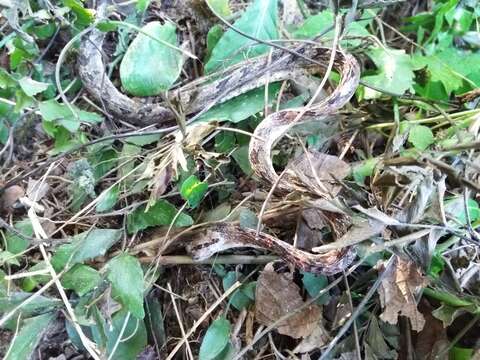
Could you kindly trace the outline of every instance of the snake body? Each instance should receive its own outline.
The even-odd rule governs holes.
[[[185,114],[189,115],[197,113],[214,102],[221,103],[270,82],[291,79],[308,74],[320,73],[325,67],[318,64],[326,64],[331,56],[331,49],[305,43],[288,53],[281,50],[274,50],[270,57],[262,56],[247,60],[224,71],[216,77],[202,78],[170,92],[169,96],[177,99]],[[258,125],[251,140],[249,150],[249,159],[255,174],[271,186],[276,183],[276,192],[282,194],[298,191],[317,198],[319,194],[314,192],[293,173],[279,180],[271,161],[271,152],[274,145],[290,128],[293,122],[300,123],[313,118],[318,121],[334,113],[348,102],[358,86],[360,70],[358,63],[352,55],[336,50],[333,69],[340,74],[340,81],[332,93],[320,102],[307,109],[302,108],[282,110],[270,114]],[[151,98],[149,103],[126,96],[117,89],[105,74],[103,59],[100,50],[106,35],[95,29],[82,40],[79,55],[79,74],[86,88],[108,112],[137,124],[165,124],[174,119],[172,111],[161,101]],[[303,270],[317,273],[332,274],[343,271],[354,258],[354,249],[350,248],[335,250],[322,254],[314,254],[300,250],[289,244],[270,235],[230,224],[216,224],[207,229],[208,238],[189,245],[193,252],[203,247],[213,247],[221,241],[267,249],[280,256],[286,261]],[[98,9],[99,16],[106,10],[102,3]],[[309,61],[304,58],[312,58],[314,62]],[[303,113],[302,117],[298,120],[299,113]],[[293,53],[304,55],[299,57]]]

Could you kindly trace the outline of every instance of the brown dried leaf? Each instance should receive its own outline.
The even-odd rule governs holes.
[[[162,195],[163,195],[167,188],[171,180],[173,173],[171,164],[168,164],[168,165],[162,168],[155,176],[153,180],[154,184],[154,186],[152,192],[152,197],[156,199],[157,199]]]
[[[418,332],[422,330],[425,324],[425,320],[422,314],[418,311],[415,299],[415,292],[422,287],[426,285],[427,281],[414,263],[400,258],[396,257],[394,266],[384,278],[379,288],[379,296],[384,310],[380,317],[382,320],[391,324],[396,324],[398,320],[398,316],[401,315],[408,317],[411,321],[412,329]]]
[[[316,177],[321,182],[320,189],[321,191],[327,190],[331,195],[337,195],[341,188],[337,184],[337,180],[341,180],[350,174],[351,168],[349,164],[335,156],[326,154],[316,151],[308,151],[292,161],[288,166],[290,170],[287,177],[297,178],[302,183],[313,188],[320,188]]]
[[[269,263],[261,273],[258,279],[256,290],[255,316],[258,322],[268,326],[282,317],[304,305],[304,302],[300,295],[300,289],[292,280],[288,274],[278,274],[273,270],[273,266]],[[317,304],[311,304],[303,310],[292,315],[278,325],[276,329],[281,334],[287,335],[293,338],[301,338],[311,335],[322,318],[321,309]]]
[[[17,185],[13,185],[6,189],[0,199],[0,208],[7,210],[13,205],[22,197],[25,195],[23,188]]]
[[[35,180],[31,178],[28,181],[26,196],[31,200],[35,202],[37,202],[41,200],[48,192],[50,188],[50,186],[47,182],[42,180],[43,179]]]
[[[316,349],[320,348],[328,343],[330,338],[329,334],[320,320],[310,335],[306,337],[297,345],[293,351],[296,354],[309,352]]]

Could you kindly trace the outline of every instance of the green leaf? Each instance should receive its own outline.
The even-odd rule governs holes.
[[[463,348],[458,346],[454,346],[449,352],[449,360],[469,360],[474,359],[474,349],[472,348]]]
[[[461,224],[467,224],[467,216],[465,212],[465,204],[463,196],[458,196],[451,199],[446,200],[444,204],[445,208],[445,212],[451,216],[456,218]],[[478,203],[473,199],[468,199],[467,203],[468,213],[471,222],[477,221],[480,217],[480,209]]]
[[[199,360],[214,360],[225,351],[228,347],[231,328],[231,324],[225,317],[221,316],[213,322],[209,327],[203,339],[200,349],[199,356]]]
[[[154,143],[160,140],[160,134],[153,134],[151,135],[134,136],[126,138],[125,137],[125,141],[132,144],[139,146],[142,146]]]
[[[137,209],[128,215],[127,220],[127,228],[129,233],[132,233],[143,230],[149,227],[156,226],[167,226],[171,224],[175,217],[178,211],[172,204],[165,200],[159,200],[145,212],[146,207],[142,206]],[[178,227],[189,226],[193,224],[193,219],[188,215],[182,212],[177,218],[175,224]]]
[[[374,170],[379,160],[375,158],[372,158],[365,160],[360,164],[355,166],[352,171],[353,177],[355,181],[359,184],[364,184],[366,177],[372,176]]]
[[[99,256],[105,255],[107,250],[121,238],[122,231],[117,229],[94,229],[74,236],[71,243],[59,246],[51,260],[52,264],[57,271],[61,269],[69,262],[72,264],[80,263],[86,260],[89,260]]]
[[[0,266],[4,266],[6,264],[15,265],[20,266],[20,264],[16,255],[8,251],[0,251]]]
[[[107,328],[107,351],[111,359],[120,360],[130,360],[137,359],[137,357],[144,349],[147,344],[147,334],[144,321],[128,315],[127,311],[121,310],[114,315],[112,319],[112,326]],[[121,329],[124,329],[123,334],[121,334]],[[112,351],[116,348],[115,352]]]
[[[39,103],[39,110],[45,122],[55,122],[64,127],[73,134],[79,129],[81,123],[99,123],[103,121],[103,118],[98,114],[81,110],[73,106],[74,113],[65,105],[57,102],[55,99],[46,101]]]
[[[235,150],[232,154],[232,156],[243,172],[247,175],[252,175],[253,171],[250,164],[248,154],[248,145],[244,145]]]
[[[83,5],[82,1],[78,0],[63,0],[64,5],[70,8],[77,17],[76,24],[83,26],[88,26],[93,22],[95,18],[95,14],[94,10],[85,8]]]
[[[151,292],[145,299],[145,307],[146,315],[145,320],[146,326],[149,331],[149,335],[154,338],[155,342],[160,347],[165,344],[166,340],[166,335],[164,323],[164,318],[162,310],[162,303],[160,302],[158,297],[155,293]]]
[[[136,4],[136,8],[137,12],[141,13],[145,12],[148,7],[150,3],[150,0],[138,0]]]
[[[480,85],[479,81],[475,79],[475,75],[479,73],[477,70],[480,66],[480,53],[461,50],[449,46],[448,48],[426,55],[427,56],[415,55],[413,59],[416,70],[426,67],[429,75],[429,82],[441,82],[449,96],[455,90],[461,89],[465,81],[469,79],[478,87]]]
[[[334,13],[330,10],[325,10],[315,15],[309,16],[299,28],[293,32],[292,37],[299,39],[311,39],[321,34],[325,34],[322,37],[322,41],[333,41],[334,33],[333,29],[325,33],[328,28],[332,28],[334,24]],[[369,21],[361,20],[359,21],[351,22],[348,26],[344,34],[344,37],[364,37],[371,35],[365,27],[368,25]],[[342,47],[355,47],[361,44],[362,39],[345,39],[341,41]]]
[[[216,45],[222,36],[224,32],[221,26],[217,24],[210,29],[207,34],[207,38],[206,42],[207,48],[207,53],[205,61],[206,63],[210,57],[213,50]]]
[[[24,77],[18,81],[19,84],[21,88],[25,93],[25,94],[29,96],[33,96],[44,91],[49,87],[48,83],[39,82],[32,79],[28,77]]]
[[[3,360],[27,360],[31,358],[40,340],[49,328],[49,325],[56,317],[55,313],[51,312],[25,320],[20,330],[13,339],[13,343],[11,344],[7,355]]]
[[[96,211],[100,213],[100,212],[104,212],[109,210],[112,209],[118,200],[119,194],[119,187],[120,186],[116,185],[112,187],[107,191],[102,192],[100,196],[98,198],[98,202],[96,206]]]
[[[265,87],[260,88],[251,90],[234,98],[213,107],[204,114],[199,117],[198,121],[229,121],[235,123],[237,123],[265,109]],[[268,101],[268,105],[271,105],[276,99],[281,86],[280,82],[269,85]]]
[[[250,58],[266,53],[270,48],[266,45],[260,45],[254,41],[246,38],[229,28],[223,35],[213,50],[210,58],[205,67],[205,73],[211,73],[221,68],[226,68],[245,59]],[[235,22],[234,26],[240,30],[259,39],[266,40],[278,39],[277,22],[277,0],[255,0],[247,9],[240,19]]]
[[[430,128],[426,126],[420,125],[415,125],[410,129],[409,134],[408,141],[416,148],[420,150],[426,150],[435,141],[434,136]]]
[[[26,238],[21,237],[16,234],[11,232],[7,232],[6,239],[6,250],[14,254],[18,254],[22,252],[28,248],[29,242]],[[15,229],[19,231],[23,235],[30,237],[33,235],[33,228],[30,219],[26,218],[14,224]]]
[[[367,53],[379,70],[376,75],[369,75],[362,78],[365,82],[383,90],[394,94],[402,95],[408,90],[413,91],[414,76],[412,60],[409,55],[405,54],[405,50],[389,49],[378,48],[368,51]],[[368,99],[374,98],[379,96],[378,92],[369,89],[365,89],[365,98]]]
[[[77,264],[64,274],[61,279],[61,282],[64,288],[73,290],[80,296],[82,296],[95,288],[101,281],[101,277],[98,271],[89,266],[81,264]]]
[[[112,286],[112,297],[119,302],[134,316],[140,319],[143,319],[145,315],[143,305],[143,293],[144,289],[143,272],[139,261],[133,256],[126,254],[121,254],[112,259],[107,263],[108,275],[108,279]]]
[[[152,37],[139,33],[129,46],[121,63],[120,68],[120,78],[123,86],[128,93],[137,96],[154,96],[169,89],[179,76],[182,66],[182,55],[179,51],[157,41],[151,37],[162,40],[174,46],[178,45],[177,44],[176,28],[173,24],[168,22],[162,25],[158,22],[150,22],[141,29]]]
[[[303,278],[302,276],[302,281],[304,286],[308,293],[312,298],[318,295],[328,284],[328,280],[326,276],[311,274],[313,273],[302,272]],[[327,292],[321,296],[317,299],[317,304],[326,304],[330,301],[330,296],[328,292]]]
[[[228,17],[231,15],[231,11],[229,5],[229,0],[207,0],[208,3],[213,9],[216,13],[223,17]]]
[[[244,229],[256,229],[258,225],[258,217],[256,213],[247,208],[241,208],[241,209],[239,213],[239,219],[240,227]]]
[[[255,282],[251,282],[249,284],[243,285],[238,289],[234,291],[232,295],[230,295],[230,302],[236,309],[240,311],[248,306],[253,303],[254,298],[254,294],[252,299],[251,295],[252,293],[252,283],[253,283],[253,290],[257,284]],[[237,275],[235,271],[230,271],[222,278],[222,284],[225,292],[237,281]]]
[[[182,184],[180,189],[180,193],[182,197],[186,200],[191,208],[194,208],[198,206],[205,195],[208,189],[208,184],[199,180],[195,175],[192,175],[186,179]]]

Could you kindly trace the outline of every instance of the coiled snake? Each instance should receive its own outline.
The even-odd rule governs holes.
[[[241,94],[270,82],[292,79],[297,77],[321,72],[330,58],[332,50],[305,43],[288,53],[281,50],[274,50],[270,58],[266,56],[254,58],[233,66],[222,73],[217,80],[202,78],[170,92],[170,96],[176,99],[186,115],[197,113],[214,102],[221,103]],[[274,145],[289,129],[293,121],[301,122],[314,118],[317,122],[334,113],[348,102],[356,90],[359,80],[360,68],[354,57],[338,49],[334,57],[333,69],[340,74],[340,81],[329,96],[307,109],[300,108],[283,110],[269,114],[256,128],[249,147],[249,158],[255,174],[271,186],[276,183],[276,192],[283,194],[297,191],[318,198],[318,193],[313,192],[294,172],[279,180],[271,161],[271,152]],[[173,113],[161,102],[154,102],[147,103],[124,95],[114,86],[105,74],[103,59],[100,52],[105,34],[95,29],[82,39],[79,56],[79,73],[85,87],[107,111],[138,124],[165,124],[172,121]],[[209,243],[227,239],[250,246],[268,249],[290,263],[303,270],[317,273],[332,274],[343,271],[354,258],[354,251],[351,247],[320,254],[314,254],[300,250],[285,242],[262,232],[257,235],[255,231],[228,224],[217,224],[208,228]],[[101,4],[97,10],[100,17],[105,11],[105,4]],[[305,113],[301,118],[297,119],[300,113]],[[304,55],[299,57],[293,53]]]

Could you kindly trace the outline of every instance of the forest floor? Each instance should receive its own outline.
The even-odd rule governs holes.
[[[389,1],[359,0],[358,4],[338,7],[305,0],[170,0],[160,1],[0,0],[0,355],[5,359],[213,359],[480,359],[480,115],[480,3],[476,0]]]

